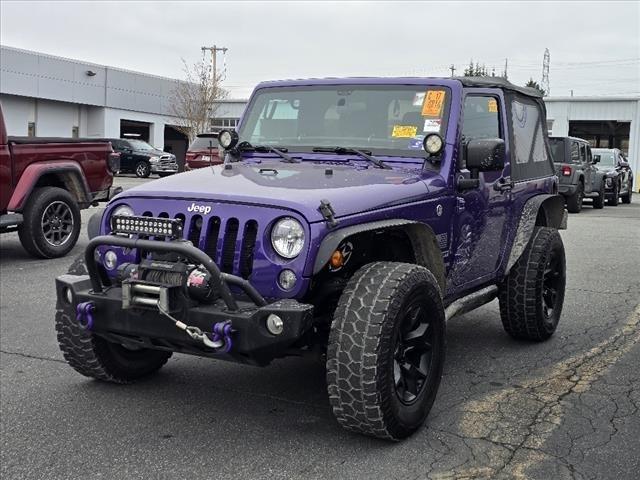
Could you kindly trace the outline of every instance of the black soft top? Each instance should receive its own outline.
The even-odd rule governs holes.
[[[515,91],[524,95],[537,98],[542,98],[542,94],[537,90],[533,88],[518,86],[501,77],[455,77],[454,78],[462,83],[466,87],[498,88]]]

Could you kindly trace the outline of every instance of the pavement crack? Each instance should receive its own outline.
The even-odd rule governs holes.
[[[65,360],[61,359],[54,358],[35,355],[18,352],[13,352],[2,349],[0,349],[0,353],[3,353],[9,355],[18,356],[26,358],[34,359],[38,360],[55,362],[60,363],[67,363]]]

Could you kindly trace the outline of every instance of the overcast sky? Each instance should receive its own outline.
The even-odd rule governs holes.
[[[501,73],[507,57],[509,80],[522,85],[531,77],[540,83],[544,50],[550,49],[550,86],[552,95],[595,95],[640,94],[640,2],[471,2],[426,3],[414,2],[151,2],[4,2],[0,3],[0,42],[5,45],[174,78],[182,78],[182,58],[192,63],[202,57],[200,46],[214,44],[228,48],[226,85],[235,97],[247,97],[258,81],[271,79],[338,76],[449,76],[452,62],[460,75],[471,58]]]

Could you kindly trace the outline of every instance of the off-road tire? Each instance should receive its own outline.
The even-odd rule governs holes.
[[[619,187],[617,181],[616,181],[614,185],[612,194],[608,199],[608,204],[612,206],[616,206],[619,205]]]
[[[499,294],[500,313],[504,329],[514,338],[523,340],[544,341],[551,337],[556,329],[561,315],[564,299],[566,279],[566,264],[564,247],[561,237],[556,229],[545,227],[536,227],[529,243],[522,255],[512,268],[500,287]],[[549,280],[554,282],[556,292],[553,297],[549,297]],[[544,301],[549,298],[553,298],[550,302],[553,306],[550,315]],[[551,268],[550,263],[557,261],[556,268]],[[546,272],[552,270],[551,274]]]
[[[142,178],[146,178],[150,176],[151,172],[151,168],[150,163],[144,160],[142,160],[138,162],[137,161],[134,171],[137,177]]]
[[[604,178],[601,183],[600,189],[598,197],[593,198],[593,208],[596,209],[603,209],[605,205],[605,198],[606,192],[605,194]]]
[[[445,316],[437,280],[427,268],[411,264],[388,262],[376,262],[364,266],[351,278],[338,303],[332,323],[327,354],[327,382],[330,403],[338,423],[348,430],[384,439],[398,440],[408,436],[421,426],[434,402],[442,374],[445,350]],[[395,375],[401,371],[397,363],[398,343],[413,333],[400,333],[401,324],[408,316],[407,309],[418,307],[417,325],[429,324],[425,331],[430,332],[429,367],[413,401],[408,405],[401,400]],[[424,350],[427,343],[423,343],[419,343]]]
[[[621,196],[622,203],[625,204],[630,204],[632,200],[632,192],[633,194],[632,185],[633,183],[631,179],[629,179],[627,193]]]
[[[18,230],[20,241],[25,250],[32,255],[39,258],[53,258],[62,257],[72,250],[78,239],[81,228],[81,216],[79,207],[73,196],[66,190],[56,187],[41,187],[33,190],[27,201],[23,213],[24,222],[20,226]],[[58,245],[53,244],[48,241],[43,225],[44,214],[59,206],[64,212],[65,217],[73,222],[71,229],[65,237],[64,242]]]
[[[168,360],[172,356],[171,352],[147,349],[130,350],[120,345],[106,340],[95,335],[81,327],[75,318],[70,317],[64,312],[58,311],[56,315],[55,324],[59,346],[68,364],[83,375],[105,381],[122,384],[129,383],[149,375],[160,369]],[[67,272],[72,275],[87,275],[84,259],[84,253],[74,261]]]
[[[566,199],[568,213],[580,213],[583,204],[584,194],[584,186],[582,181],[579,181],[575,193]]]

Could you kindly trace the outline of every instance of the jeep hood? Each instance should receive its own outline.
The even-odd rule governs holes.
[[[429,194],[444,188],[446,181],[436,172],[420,172],[420,165],[409,164],[416,169],[383,169],[353,165],[346,162],[325,163],[303,162],[293,164],[277,161],[263,161],[258,163],[249,162],[233,163],[225,169],[223,165],[207,167],[149,182],[123,192],[116,199],[125,201],[129,198],[161,198],[240,203],[283,208],[293,210],[305,216],[309,222],[323,221],[323,217],[318,209],[321,200],[329,200],[337,217],[422,200]]]

